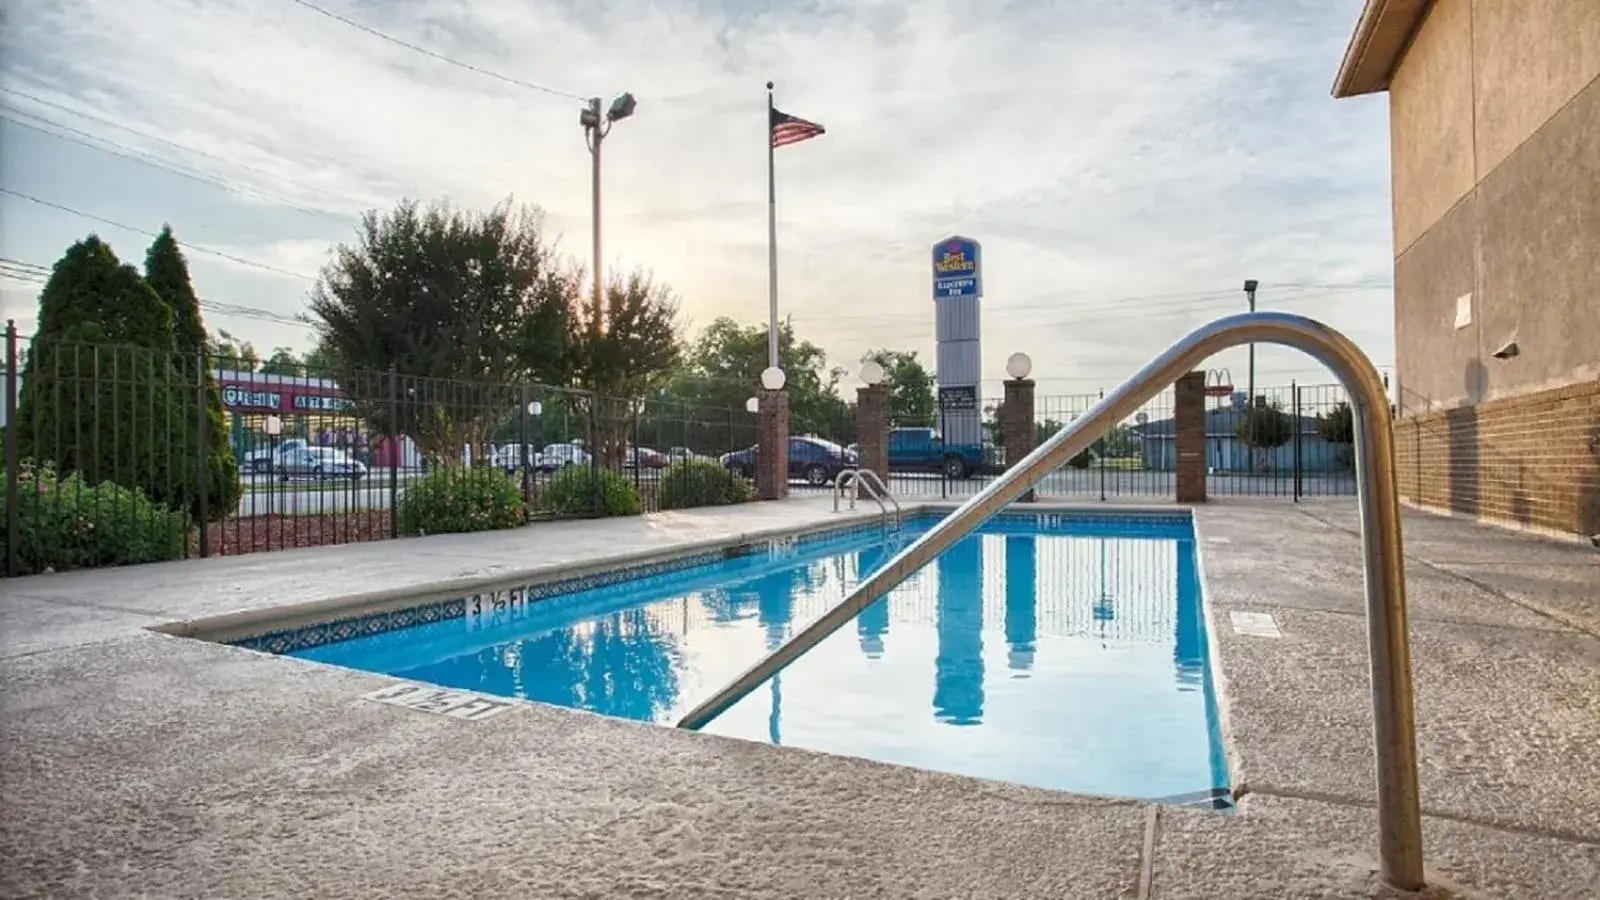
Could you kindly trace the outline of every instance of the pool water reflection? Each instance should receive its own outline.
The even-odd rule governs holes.
[[[713,733],[1078,792],[1154,798],[1208,791],[1228,785],[1209,682],[1193,536],[1189,526],[1075,525],[1041,529],[1033,517],[1001,517],[950,550],[837,632],[706,726]],[[909,538],[888,543],[873,534],[800,545],[798,553],[741,557],[639,583],[625,583],[531,605],[519,620],[473,629],[457,619],[314,648],[295,655],[448,686],[551,703],[641,721],[668,723],[830,607]]]

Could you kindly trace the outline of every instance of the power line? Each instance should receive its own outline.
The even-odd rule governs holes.
[[[364,200],[319,186],[299,181],[265,170],[133,128],[102,117],[80,111],[14,88],[0,86],[0,91],[20,97],[37,104],[64,112],[112,128],[198,156],[206,158],[289,185],[345,201],[363,207],[368,205]]]
[[[297,204],[284,198],[251,188],[235,185],[193,169],[172,163],[130,147],[26,112],[5,104],[0,104],[0,109],[27,116],[68,133],[58,133],[0,112],[0,120],[47,135],[154,168],[160,169],[191,180],[216,186],[245,197],[252,197],[304,213],[348,224],[352,218]],[[99,142],[109,146],[100,146],[92,142]]]
[[[386,41],[422,54],[438,61],[507,83],[558,97],[584,102],[588,99],[575,94],[508,76],[465,62],[451,58],[367,26],[304,0],[292,0],[297,4],[326,17]]]
[[[7,257],[0,257],[0,265],[27,270],[32,270],[41,274],[49,274],[50,268],[41,265],[21,260],[12,259]]]
[[[1059,327],[1145,320],[1155,318],[1201,314],[1221,314],[1237,310],[1237,304],[1220,297],[1200,296],[1178,308],[1148,308],[1128,311],[1124,314],[1110,315],[1100,313],[1119,311],[1126,303],[1110,306],[1060,308],[1072,314],[1065,318],[1038,317],[1036,313],[1037,307],[1004,307],[983,312],[984,321],[1002,320],[1015,323],[1020,313],[1027,316],[1027,324],[1043,327]],[[918,336],[931,335],[932,323],[922,322],[914,332],[906,328],[907,317],[889,314],[831,316],[824,318],[796,318],[795,322],[822,325],[838,323],[877,323],[900,326],[902,333],[913,333]],[[1355,291],[1348,289],[1326,291],[1314,294],[1305,292],[1274,298],[1276,304],[1296,304],[1327,299]]]
[[[985,318],[1046,310],[1079,314],[1124,311],[1131,304],[1141,304],[1134,318],[1143,318],[1154,313],[1149,310],[1179,307],[1177,313],[1235,308],[1241,292],[1237,290],[1227,290],[1166,294],[1138,295],[1103,299],[1084,304],[1063,305],[1058,301],[1049,301],[1033,304],[1012,304],[986,309],[981,313]],[[1274,302],[1295,303],[1369,289],[1381,289],[1387,285],[1359,281],[1343,283],[1328,283],[1298,287],[1285,295],[1265,298]],[[823,318],[796,317],[796,321],[827,322],[872,322],[901,323],[906,317],[888,313],[833,316]],[[1104,319],[1066,321],[1061,324],[1077,324]]]
[[[0,192],[43,206],[61,211],[127,231],[151,237],[158,237],[157,233],[118,222],[73,208],[0,186]],[[178,245],[192,251],[203,253],[244,265],[281,275],[312,282],[317,281],[314,277],[218,250],[181,241],[177,241]]]
[[[283,314],[260,308],[200,298],[199,302],[202,309],[222,315],[314,329],[315,325],[302,317]],[[35,263],[0,257],[0,274],[21,281],[39,284],[47,283],[50,269]]]

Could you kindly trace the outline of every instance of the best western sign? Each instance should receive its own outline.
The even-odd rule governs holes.
[[[932,254],[933,292],[935,300],[953,297],[982,297],[981,246],[974,240],[962,237],[950,237],[934,245]]]

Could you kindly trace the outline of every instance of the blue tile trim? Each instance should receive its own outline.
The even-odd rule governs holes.
[[[820,549],[822,545],[847,541],[869,533],[880,533],[883,527],[877,521],[793,536],[780,536],[733,547],[668,560],[619,566],[615,569],[582,576],[487,591],[401,609],[339,619],[297,628],[276,630],[231,641],[230,645],[277,654],[287,654],[331,643],[393,631],[419,625],[465,617],[470,603],[528,603],[609,586],[620,582],[652,578],[750,553],[793,554]],[[1104,513],[1089,511],[1009,511],[992,518],[990,525],[1032,527],[1050,531],[1082,526],[1129,529],[1189,527],[1191,521],[1187,513]],[[940,512],[920,512],[907,517],[906,525],[925,528],[944,517]]]

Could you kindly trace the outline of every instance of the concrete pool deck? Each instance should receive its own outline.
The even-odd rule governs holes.
[[[1244,793],[1236,816],[1075,796],[626,722],[528,703],[486,721],[462,721],[360,700],[394,679],[155,633],[149,627],[218,614],[554,566],[836,520],[827,500],[812,499],[624,520],[554,523],[492,534],[428,538],[6,580],[0,594],[0,897],[725,897],[1196,898],[1389,896],[1376,882],[1371,720],[1355,504],[1224,501],[1197,508],[1208,604],[1228,718],[1233,785]],[[1600,883],[1600,555],[1590,549],[1421,514],[1406,515],[1406,539],[1429,896],[1579,898]],[[1270,612],[1282,637],[1238,635],[1228,623],[1232,611]]]

